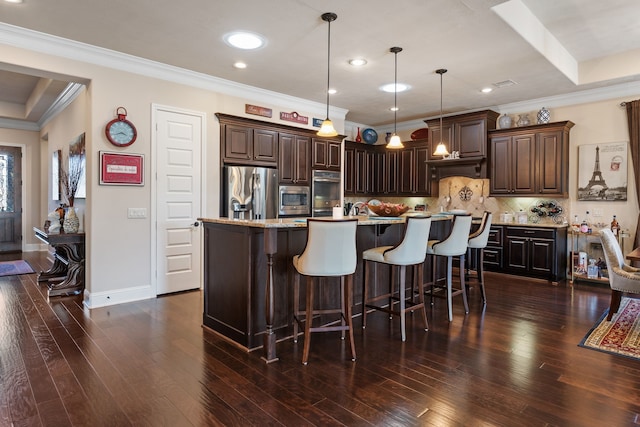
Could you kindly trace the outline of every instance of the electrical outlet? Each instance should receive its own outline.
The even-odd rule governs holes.
[[[592,213],[594,217],[602,217],[603,213],[602,209],[600,208],[595,208],[594,210],[593,208],[593,213]]]

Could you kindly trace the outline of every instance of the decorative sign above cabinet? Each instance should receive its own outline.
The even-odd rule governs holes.
[[[284,112],[280,112],[280,119],[283,120],[289,121],[302,124],[308,124],[308,117],[299,115],[296,111],[290,113]]]

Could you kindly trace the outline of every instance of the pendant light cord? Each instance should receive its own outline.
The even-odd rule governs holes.
[[[328,39],[327,46],[328,44],[327,55],[327,92],[326,96],[327,100],[326,104],[326,118],[329,119],[329,108],[330,96],[329,92],[330,88],[330,62],[331,40],[331,21],[337,18],[329,15],[326,19],[328,23]],[[324,15],[322,19],[325,19]]]
[[[440,76],[440,109],[440,141],[442,144],[443,140],[443,124],[442,126],[443,120],[443,74],[447,72],[447,69],[437,69],[436,71]]]
[[[398,111],[397,104],[397,57],[398,51],[396,50],[394,54],[395,54],[395,65],[394,86],[394,134],[397,134],[397,109]]]

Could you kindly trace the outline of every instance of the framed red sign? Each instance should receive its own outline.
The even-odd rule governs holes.
[[[102,185],[129,185],[144,186],[144,155],[140,154],[128,154],[100,151],[100,178],[99,183]]]

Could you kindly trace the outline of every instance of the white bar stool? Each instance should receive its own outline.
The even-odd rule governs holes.
[[[427,247],[427,254],[432,255],[432,269],[431,298],[433,298],[436,285],[436,256],[443,256],[447,258],[446,277],[446,293],[449,321],[453,321],[452,306],[452,297],[462,293],[465,313],[469,312],[465,286],[465,255],[467,251],[468,242],[471,226],[472,218],[470,214],[463,215],[454,215],[452,228],[450,234],[446,239],[441,241],[433,240],[429,241]],[[457,255],[460,260],[460,278],[461,288],[452,290],[452,258]]]
[[[486,295],[484,283],[484,270],[483,266],[484,258],[484,249],[487,245],[492,221],[492,212],[485,211],[482,217],[480,227],[475,231],[469,235],[468,244],[469,264],[471,264],[471,257],[474,257],[476,268],[476,275],[481,291],[481,295],[483,304],[486,304]]]
[[[353,337],[352,314],[352,300],[353,277],[357,264],[356,239],[358,219],[333,220],[307,219],[308,232],[306,245],[302,253],[293,257],[293,264],[297,272],[294,279],[294,342],[297,342],[298,328],[304,321],[304,346],[302,362],[305,366],[308,361],[311,333],[315,332],[348,331],[351,349],[352,361],[356,360],[355,346]],[[340,283],[342,299],[340,309],[314,309],[314,286],[316,277],[341,277]],[[313,315],[335,314],[340,313],[341,319],[339,326],[333,322],[324,326],[312,327]],[[300,275],[306,276],[306,310],[301,312],[299,308],[300,292]]]
[[[366,328],[367,308],[371,308],[400,316],[401,340],[406,341],[406,333],[405,329],[406,321],[405,316],[406,312],[421,309],[426,331],[428,328],[428,324],[424,302],[423,264],[426,257],[426,248],[432,221],[431,217],[408,217],[402,242],[396,246],[381,246],[364,251],[362,256],[364,261],[363,270],[364,281],[363,298],[363,328]],[[389,289],[389,293],[374,297],[368,298],[371,271],[369,263],[383,263],[391,266],[392,271]],[[405,295],[406,266],[414,266],[414,281],[417,277],[418,285],[418,300],[416,303],[413,291],[410,300]],[[393,267],[399,266],[400,274],[397,295],[395,297]],[[387,307],[370,304],[384,299],[390,300]],[[393,307],[394,301],[399,302],[399,309],[394,311]]]

